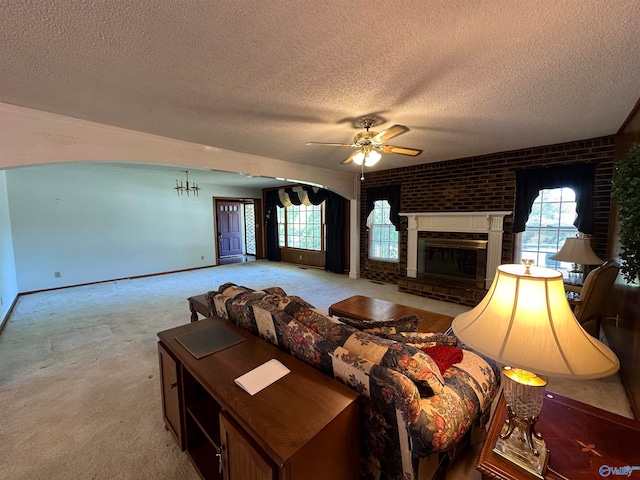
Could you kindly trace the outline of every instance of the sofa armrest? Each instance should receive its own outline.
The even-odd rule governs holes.
[[[420,414],[420,396],[417,388],[413,382],[403,374],[369,361],[341,347],[337,347],[331,354],[333,376],[364,396],[362,404],[361,427],[363,455],[372,468],[386,473],[388,478],[414,478],[411,447],[409,443],[409,424],[418,421]]]
[[[478,418],[483,417],[484,412],[490,409],[493,400],[497,394],[500,382],[500,377],[495,375],[494,366],[471,350],[463,350],[463,360],[447,369],[444,376],[445,386],[442,392],[432,397],[421,399],[421,408],[422,414],[418,422],[412,425],[413,454],[422,457],[436,452],[448,450],[457,444],[468,430],[472,427]]]

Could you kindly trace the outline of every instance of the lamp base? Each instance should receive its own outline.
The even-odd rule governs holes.
[[[543,479],[547,468],[549,457],[549,452],[543,439],[533,435],[532,440],[539,454],[537,457],[532,450],[528,448],[523,438],[523,434],[518,431],[520,427],[515,427],[515,431],[511,435],[506,438],[499,437],[493,450],[497,454],[526,472],[539,479]],[[504,424],[501,434],[505,434],[509,428],[508,424]]]

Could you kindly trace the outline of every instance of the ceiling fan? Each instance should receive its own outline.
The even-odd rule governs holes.
[[[364,118],[355,125],[366,129],[365,131],[357,133],[352,144],[336,143],[308,142],[305,145],[319,145],[356,148],[358,149],[342,162],[342,164],[347,164],[353,161],[359,165],[372,166],[380,159],[382,153],[392,153],[413,156],[418,156],[423,150],[391,145],[387,145],[385,142],[390,139],[407,132],[409,128],[405,126],[396,124],[384,131],[380,132],[371,131],[370,128],[376,125],[376,118]]]

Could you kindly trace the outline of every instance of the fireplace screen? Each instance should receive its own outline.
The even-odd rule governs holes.
[[[453,280],[473,283],[482,286],[486,277],[487,245],[487,240],[458,240],[450,239],[418,238],[418,277],[427,278],[439,278],[445,280]]]

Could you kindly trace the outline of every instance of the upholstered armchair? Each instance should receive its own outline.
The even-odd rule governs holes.
[[[580,293],[580,299],[576,304],[574,311],[575,316],[586,331],[598,339],[601,320],[608,296],[619,270],[619,265],[614,261],[609,261],[591,271],[586,278]]]

